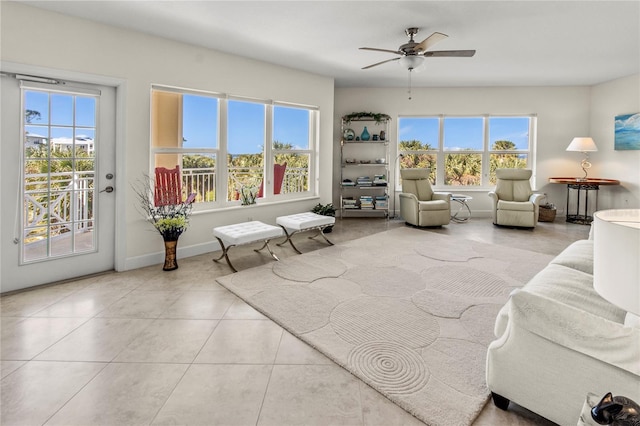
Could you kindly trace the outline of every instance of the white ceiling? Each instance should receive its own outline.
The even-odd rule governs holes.
[[[395,61],[367,70],[362,67],[394,57],[391,53],[363,51],[357,48],[367,46],[394,50],[409,40],[404,33],[406,27],[420,27],[416,41],[420,41],[436,30],[450,36],[429,50],[477,49],[474,58],[427,58],[426,70],[412,75],[412,86],[426,87],[572,85],[591,85],[640,72],[640,1],[626,1],[448,1],[20,1],[26,4],[179,41],[332,77],[338,87],[398,87],[407,85],[408,74]]]

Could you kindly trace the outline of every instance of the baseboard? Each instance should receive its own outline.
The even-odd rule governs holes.
[[[124,269],[119,271],[120,272],[164,263],[165,255],[164,251],[128,258],[125,261]],[[220,244],[216,241],[182,247],[178,244],[177,255],[178,260],[181,258],[186,258],[212,252],[221,250]]]

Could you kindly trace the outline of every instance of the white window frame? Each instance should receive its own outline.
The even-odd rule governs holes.
[[[155,171],[155,154],[196,154],[215,155],[216,161],[215,173],[216,177],[216,201],[202,202],[194,204],[195,211],[208,211],[231,207],[242,204],[239,200],[227,200],[228,170],[227,158],[228,150],[228,104],[229,100],[256,103],[265,105],[264,158],[263,163],[264,189],[262,198],[257,199],[257,205],[283,201],[303,199],[316,194],[317,171],[316,160],[318,156],[319,122],[319,107],[300,104],[230,95],[226,94],[154,84],[151,88],[150,98],[154,90],[160,91],[210,97],[218,99],[218,133],[217,137],[218,147],[214,148],[207,148],[153,147],[153,137],[150,138],[150,158],[149,163],[150,177]],[[308,149],[300,149],[278,150],[273,149],[273,114],[274,106],[279,106],[303,109],[309,111],[309,138]],[[309,165],[307,190],[299,192],[273,195],[273,167],[275,156],[282,153],[309,155]],[[153,130],[153,123],[150,122],[150,135]],[[182,121],[179,125],[181,133]],[[150,116],[153,121],[152,112]]]
[[[400,136],[396,145],[396,155],[395,174],[396,189],[400,189],[400,156],[405,155],[424,154],[436,155],[436,180],[434,186],[441,189],[464,191],[488,191],[496,186],[490,182],[490,155],[495,154],[527,154],[527,168],[533,171],[532,180],[535,181],[536,169],[535,155],[536,143],[537,115],[530,113],[525,114],[481,114],[459,115],[444,114],[418,115],[408,115],[398,116],[397,134],[400,135],[400,123],[403,118],[425,118],[438,119],[438,140],[437,149],[427,150],[400,150]],[[444,146],[444,124],[445,118],[483,118],[483,150],[470,150],[460,151],[446,150]],[[528,150],[490,150],[491,144],[489,132],[489,118],[529,118],[528,141]],[[447,154],[453,154],[458,152],[469,154],[480,154],[482,158],[481,184],[476,186],[445,185],[445,158]]]

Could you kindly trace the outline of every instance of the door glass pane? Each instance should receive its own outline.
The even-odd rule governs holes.
[[[22,260],[26,263],[34,261],[92,251],[96,249],[94,233],[96,219],[94,215],[95,179],[95,148],[97,98],[69,93],[62,94],[29,89],[23,90],[24,104],[24,150],[25,154],[23,188],[24,209],[23,218]]]
[[[243,187],[256,192],[262,186],[264,166],[265,120],[265,106],[262,104],[230,100],[228,104],[228,151],[229,155],[228,162],[228,200],[237,200]]]

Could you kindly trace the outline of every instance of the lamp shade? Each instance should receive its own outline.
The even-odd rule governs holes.
[[[594,213],[593,231],[594,247],[594,289],[605,299],[628,312],[640,316],[640,209],[621,209],[617,210],[605,210]]]
[[[595,143],[592,138],[588,137],[575,137],[566,149],[566,151],[592,152],[598,151],[597,147]]]
[[[400,58],[399,62],[402,67],[406,69],[415,71],[419,71],[424,68],[425,58],[424,56],[416,55],[407,55]]]

